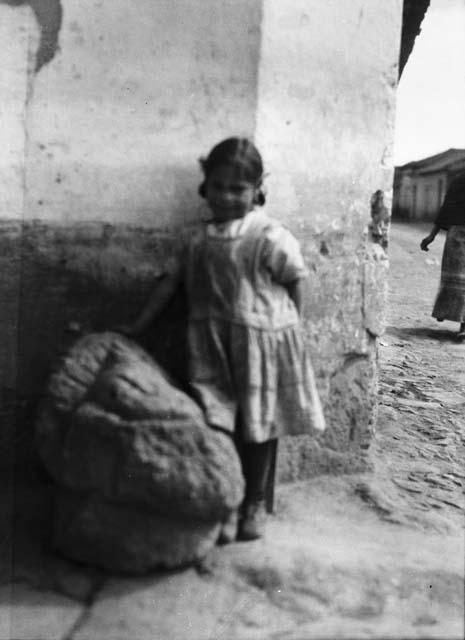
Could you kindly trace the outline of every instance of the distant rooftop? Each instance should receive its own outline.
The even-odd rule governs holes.
[[[415,171],[418,173],[427,173],[434,172],[449,168],[452,165],[458,162],[465,161],[465,149],[451,148],[438,154],[433,155],[418,161],[414,161],[397,167],[397,169]]]

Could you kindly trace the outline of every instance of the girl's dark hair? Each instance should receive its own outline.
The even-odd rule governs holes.
[[[254,203],[261,206],[265,204],[265,195],[262,188],[263,170],[263,163],[260,153],[252,142],[246,138],[232,137],[222,141],[213,148],[207,157],[200,160],[204,175],[206,180],[212,170],[222,165],[234,164],[240,166],[242,170],[244,179],[257,186],[255,199]],[[199,187],[198,192],[202,197],[206,197],[206,186],[205,179]]]

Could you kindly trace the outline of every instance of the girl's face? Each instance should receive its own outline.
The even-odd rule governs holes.
[[[205,181],[206,189],[206,199],[214,217],[215,221],[222,222],[244,217],[253,207],[256,190],[256,186],[243,177],[243,172],[239,166],[232,164],[218,166],[211,171]]]

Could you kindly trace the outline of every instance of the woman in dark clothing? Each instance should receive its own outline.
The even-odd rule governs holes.
[[[442,206],[430,234],[421,241],[421,249],[428,252],[428,245],[434,240],[440,229],[448,230],[442,258],[440,288],[435,303],[432,314],[438,321],[448,320],[459,322],[460,326],[458,337],[464,340],[465,336],[465,171],[452,181],[448,189]]]

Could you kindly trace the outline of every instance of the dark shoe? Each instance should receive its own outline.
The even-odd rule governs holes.
[[[229,544],[235,541],[237,537],[238,531],[238,514],[237,509],[231,513],[226,521],[222,523],[220,532],[217,543],[218,545],[222,545]]]
[[[265,502],[264,500],[250,502],[244,505],[243,516],[239,524],[238,539],[244,541],[251,541],[262,537],[264,533],[265,523],[266,519]]]

